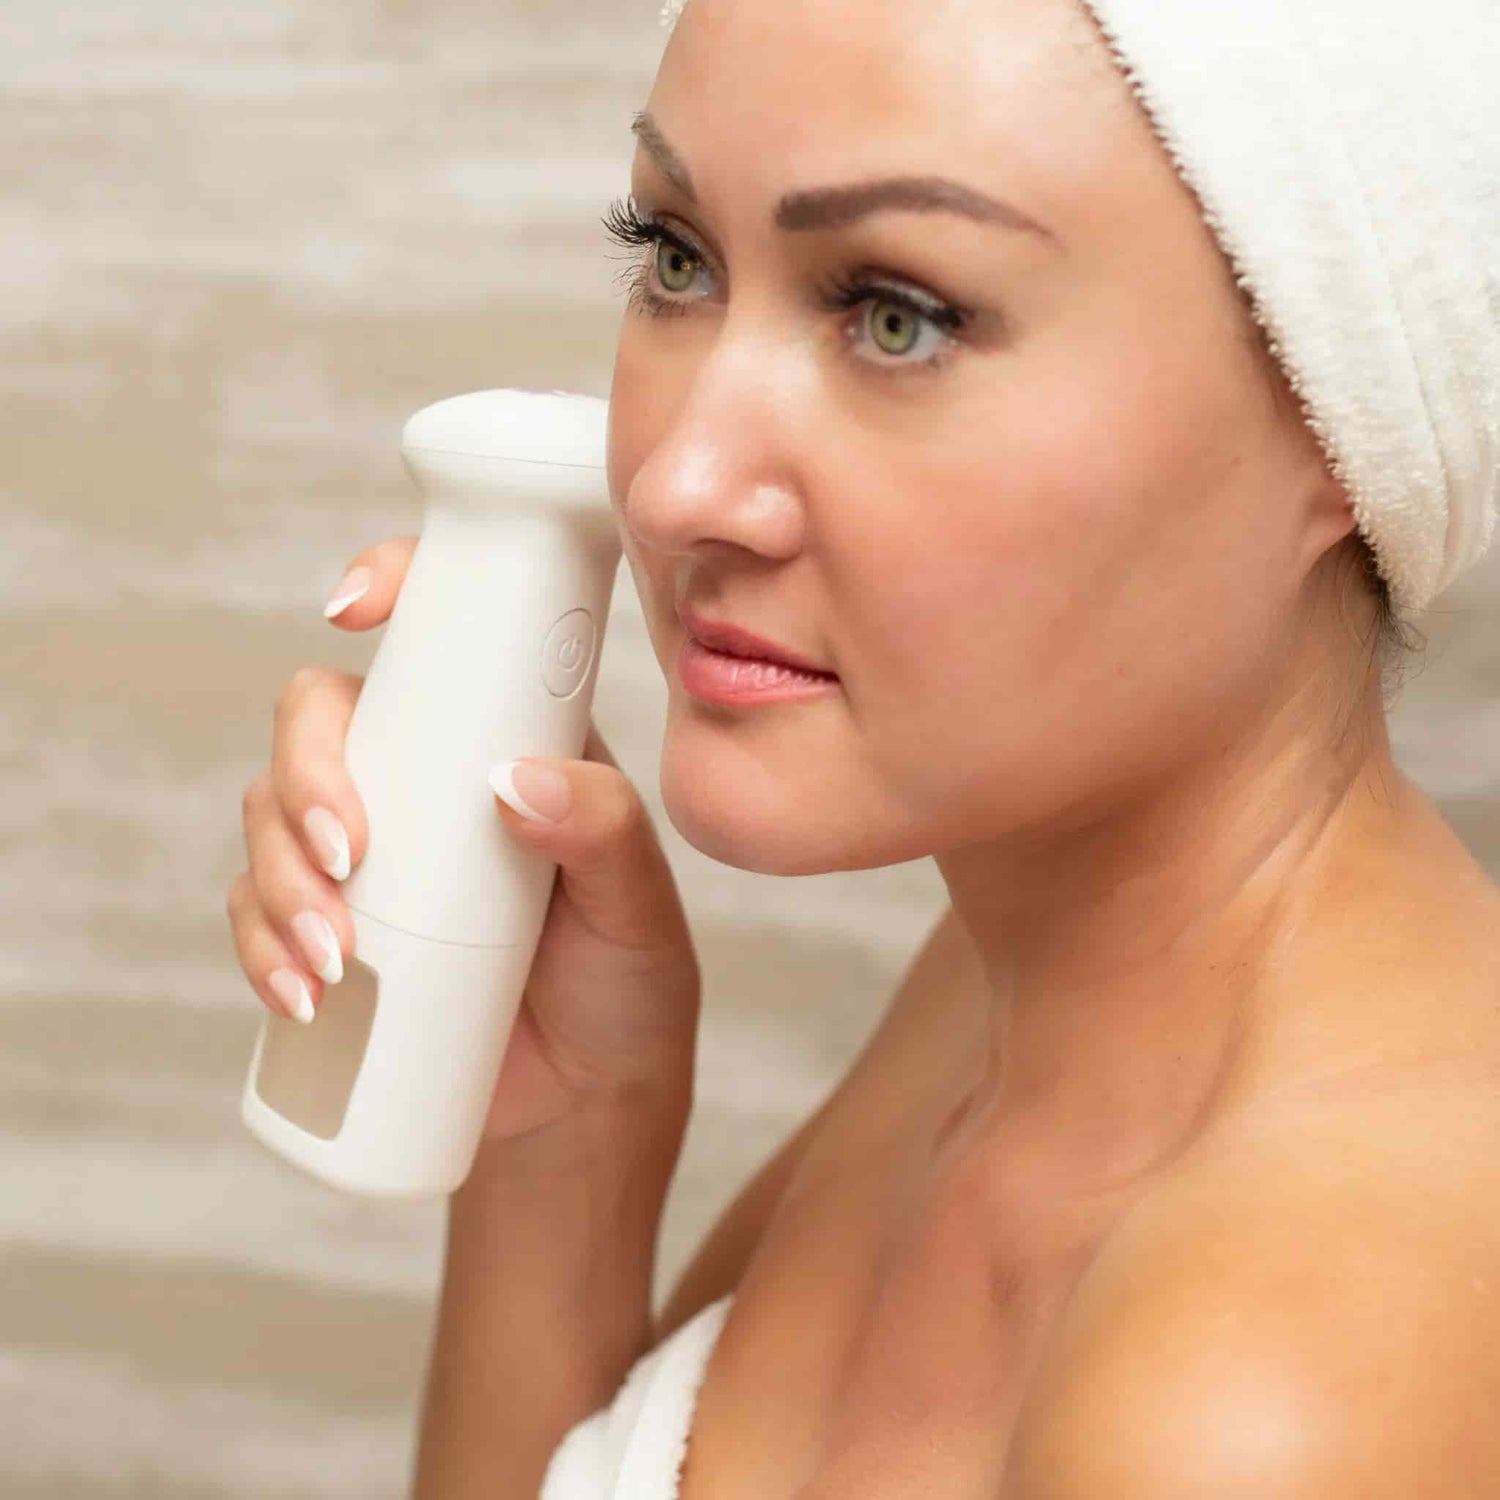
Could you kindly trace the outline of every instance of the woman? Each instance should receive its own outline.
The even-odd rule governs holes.
[[[738,1198],[655,1320],[648,1299],[656,1226],[690,1108],[699,976],[672,879],[638,799],[595,735],[585,758],[497,768],[498,816],[563,872],[475,1170],[455,1198],[416,1485],[419,1496],[532,1495],[560,1438],[610,1401],[637,1360],[692,1324],[713,1334],[678,1403],[692,1429],[679,1486],[684,1497],[1072,1497],[1477,1495],[1499,1493],[1497,1264],[1500,893],[1389,753],[1381,675],[1403,652],[1402,612],[1479,553],[1473,516],[1436,528],[1439,570],[1346,480],[1374,445],[1330,455],[1263,337],[1254,305],[1088,11],[1062,0],[910,8],[879,0],[696,0],[676,28],[637,131],[631,198],[609,225],[640,250],[614,378],[608,476],[627,556],[670,690],[660,787],[672,823],[700,849],[739,868],[786,876],[935,857],[952,900],[872,1040],[830,1099]],[[304,668],[281,699],[272,769],[246,793],[247,870],[229,894],[242,964],[265,1002],[342,959],[297,946],[325,919],[345,955],[353,934],[336,885],[366,837],[340,748],[359,680]],[[411,551],[406,538],[363,554],[365,592],[338,619],[360,629],[386,618]],[[713,643],[794,660],[807,670],[732,667]],[[347,831],[342,857],[315,864],[332,820]],[[611,1472],[595,1493],[652,1494]],[[553,1466],[548,1494],[586,1493]]]

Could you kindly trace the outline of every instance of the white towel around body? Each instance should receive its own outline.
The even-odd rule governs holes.
[[[732,1292],[706,1307],[636,1362],[611,1403],[571,1428],[552,1455],[539,1494],[539,1500],[674,1500],[699,1388],[733,1299]]]

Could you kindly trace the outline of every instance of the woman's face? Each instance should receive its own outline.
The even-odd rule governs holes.
[[[1233,275],[1086,15],[1070,1],[692,0],[670,40],[646,110],[694,189],[642,142],[634,159],[632,197],[672,238],[635,252],[643,281],[622,326],[611,399],[608,475],[627,557],[670,690],[660,787],[672,823],[704,853],[745,869],[787,874],[880,866],[980,841],[1035,835],[1097,815],[1146,779],[1223,748],[1263,705],[1307,598],[1312,565],[1352,525],[1342,498],[1332,504],[1315,439],[1271,401]],[[839,675],[833,690],[801,702],[725,708],[696,700],[678,679],[679,605],[767,636]],[[822,217],[794,196],[886,178],[945,179],[1010,206],[1042,229],[941,209],[886,208]],[[825,302],[830,283],[879,285],[850,309]],[[962,309],[960,328],[916,307]]]

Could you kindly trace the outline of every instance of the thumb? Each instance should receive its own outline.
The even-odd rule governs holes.
[[[557,862],[566,891],[580,918],[602,939],[625,948],[646,952],[676,949],[685,942],[686,923],[673,874],[639,793],[629,778],[612,763],[562,758],[526,757],[494,766],[489,777],[509,832]]]

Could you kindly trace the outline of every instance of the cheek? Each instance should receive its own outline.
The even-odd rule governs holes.
[[[1066,379],[1041,380],[990,405],[990,422],[949,429],[914,456],[865,475],[864,525],[828,546],[843,570],[836,581],[851,648],[852,701],[891,777],[911,788],[934,810],[990,809],[1007,820],[1035,815],[1103,785],[1142,773],[1214,735],[1264,672],[1273,621],[1286,606],[1275,522],[1267,519],[1256,443],[1229,394],[1193,389],[1187,374],[1159,364],[1147,380],[1118,364],[1083,377],[1075,354]]]
[[[611,504],[619,514],[632,479],[646,457],[657,416],[652,384],[645,363],[632,352],[636,341],[627,324],[622,329],[617,343],[609,403],[606,454],[606,467]]]
[[[979,695],[997,687],[1028,694],[1048,679],[1090,634],[1089,623],[1101,604],[1095,593],[1124,522],[1123,505],[1112,510],[1103,476],[1078,463],[1073,435],[1016,413],[1005,425],[971,429],[967,453],[959,442],[935,442],[888,458],[858,478],[845,473],[840,488],[859,487],[860,504],[840,508],[857,523],[823,539],[830,586],[841,602],[836,612],[852,653],[851,676],[880,702]]]
[[[1277,443],[1234,358],[1225,359],[1227,332],[1216,326],[1165,341],[1143,321],[1097,344],[1080,343],[1051,370],[1041,363],[1027,389],[1005,405],[1006,421],[993,440],[1014,481],[1004,494],[1002,547],[1036,629],[1033,661],[1047,677],[1085,670],[1135,682],[1153,660],[1167,669],[1169,688],[1198,668],[1212,671],[1217,659],[1239,654],[1288,608],[1296,590],[1293,506],[1276,466]]]
[[[617,346],[608,417],[606,465],[609,496],[622,543],[622,555],[631,574],[657,654],[664,659],[672,644],[662,633],[676,622],[670,616],[671,577],[654,578],[650,566],[661,562],[641,552],[624,519],[626,498],[636,477],[672,416],[665,404],[671,397],[662,378],[651,379],[653,369],[660,376],[660,361],[635,352],[640,340],[627,327],[622,330]],[[670,613],[666,623],[657,617],[663,607]]]

